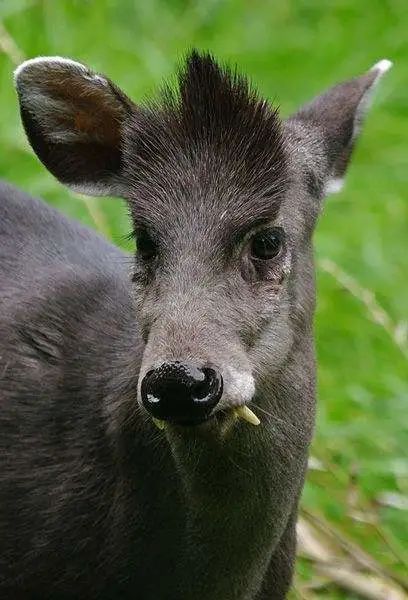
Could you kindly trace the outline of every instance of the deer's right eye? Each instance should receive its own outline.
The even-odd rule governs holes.
[[[141,257],[143,260],[148,261],[153,260],[157,255],[157,246],[155,242],[150,235],[145,229],[138,229],[135,231],[136,245],[137,255]]]

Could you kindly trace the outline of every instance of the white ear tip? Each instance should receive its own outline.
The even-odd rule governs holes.
[[[72,66],[82,71],[87,72],[87,67],[84,65],[78,62],[68,58],[56,56],[51,56],[41,57],[42,56],[30,59],[25,61],[16,68],[14,72],[14,81],[16,82],[23,71],[31,67],[42,63],[46,64],[54,63]]]
[[[14,81],[17,81],[18,78],[23,71],[27,68],[31,66],[34,62],[38,62],[38,59],[29,59],[20,64],[14,71]]]
[[[393,65],[392,61],[391,61],[387,59],[382,59],[372,66],[371,71],[377,71],[381,74],[383,74],[387,72]]]

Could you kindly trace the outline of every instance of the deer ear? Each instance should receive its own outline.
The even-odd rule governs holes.
[[[71,60],[58,57],[43,57],[25,61],[15,72],[15,83],[19,98],[22,121],[31,146],[44,164],[60,181],[78,191],[94,195],[124,195],[120,181],[122,167],[122,135],[125,119],[135,108],[131,101],[113,84],[105,77],[94,73],[85,66]]]
[[[302,143],[305,147],[305,153],[309,171],[319,195],[337,192],[341,189],[344,177],[355,143],[360,131],[373,89],[383,74],[391,68],[392,64],[389,60],[383,59],[377,63],[364,75],[336,85],[304,106],[296,113],[286,121],[291,145]]]

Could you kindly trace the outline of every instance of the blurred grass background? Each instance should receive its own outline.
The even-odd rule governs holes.
[[[102,231],[121,246],[130,227],[121,201],[109,199],[84,199],[66,191],[45,171],[26,143],[20,123],[11,72],[20,60],[38,55],[60,55],[76,58],[107,74],[137,101],[153,93],[164,77],[171,76],[176,63],[191,46],[210,50],[220,59],[234,63],[251,77],[262,93],[279,104],[284,116],[331,84],[364,71],[381,58],[389,58],[396,64],[378,89],[350,169],[344,191],[329,198],[315,238],[318,264],[318,304],[316,322],[319,371],[319,412],[311,466],[303,500],[303,516],[343,547],[353,543],[351,555],[363,551],[377,561],[373,571],[400,580],[407,571],[408,514],[407,329],[407,197],[408,13],[406,0],[359,0],[262,2],[255,0],[143,0],[0,0],[0,176],[43,198],[65,212]],[[389,590],[382,595],[366,595],[326,574],[309,549],[299,561],[293,597],[357,598],[362,597],[394,598]]]

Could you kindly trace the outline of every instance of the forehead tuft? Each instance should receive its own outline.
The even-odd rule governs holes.
[[[203,54],[193,51],[188,57],[184,66],[178,73],[178,88],[176,92],[165,88],[163,96],[165,106],[169,114],[179,119],[184,134],[191,141],[214,143],[227,143],[231,138],[246,140],[249,146],[252,140],[253,151],[257,145],[259,152],[262,143],[273,141],[280,143],[280,124],[276,109],[271,108],[264,100],[259,97],[246,78],[236,71],[226,67],[220,67],[210,54]]]
[[[217,191],[222,192],[222,187],[244,189],[250,194],[269,199],[281,192],[287,179],[287,169],[281,124],[277,110],[261,99],[246,78],[229,68],[219,66],[210,54],[202,54],[192,51],[178,73],[176,86],[167,85],[162,90],[159,99],[140,108],[132,117],[127,127],[125,151],[125,171],[139,198],[141,189],[148,187],[154,192],[155,182],[162,190],[166,183],[172,184],[180,193],[190,182],[199,185],[204,181],[208,187],[217,187]]]

